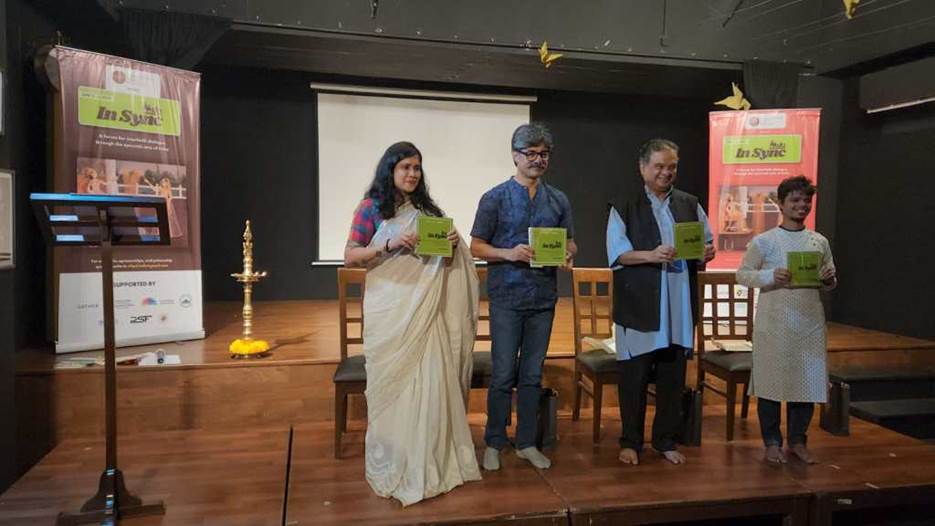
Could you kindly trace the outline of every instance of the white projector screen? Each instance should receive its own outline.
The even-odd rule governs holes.
[[[399,141],[411,141],[423,153],[423,168],[431,196],[448,216],[452,217],[463,238],[468,241],[478,201],[487,190],[509,178],[515,171],[510,152],[510,139],[516,127],[529,121],[529,103],[494,103],[382,97],[377,96],[318,93],[319,208],[318,261],[341,261],[354,211],[373,179],[377,163],[388,146]]]

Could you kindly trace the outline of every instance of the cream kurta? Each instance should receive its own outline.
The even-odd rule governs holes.
[[[774,269],[787,267],[787,252],[816,251],[823,254],[822,266],[834,266],[829,244],[825,237],[811,230],[789,231],[777,227],[755,237],[749,245],[737,274],[737,282],[748,287],[761,289],[755,318],[753,338],[753,365],[749,387],[750,394],[770,400],[825,403],[827,396],[826,328],[823,308],[817,289],[778,288],[774,284]]]
[[[477,320],[478,280],[469,251],[462,239],[449,266],[442,257],[419,257],[403,249],[383,258],[368,270],[364,306],[363,348],[366,357],[368,422],[365,459],[367,481],[379,496],[397,498],[404,506],[446,492],[465,482],[481,478],[466,415],[466,411],[472,368],[472,353]],[[396,217],[382,222],[369,245],[383,247],[387,239],[407,231],[415,231],[418,214],[408,203],[399,209]]]

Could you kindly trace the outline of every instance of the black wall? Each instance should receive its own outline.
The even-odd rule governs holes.
[[[816,76],[808,76],[799,78],[797,106],[803,108],[821,108],[820,143],[818,165],[818,190],[815,213],[816,219],[816,230],[824,235],[834,248],[836,236],[836,219],[840,170],[842,102],[843,86],[842,82],[832,78]]]
[[[16,417],[14,399],[15,360],[13,304],[12,298],[14,289],[13,272],[8,270],[0,270],[0,453],[0,492],[8,487],[15,478],[15,447]],[[0,66],[5,76],[9,77],[7,54],[7,25],[6,2],[0,2],[0,54]],[[10,166],[8,131],[6,135],[0,136],[0,167],[6,168]],[[4,103],[4,112],[8,110]]]
[[[210,68],[203,71],[202,118],[204,213],[204,279],[206,300],[240,300],[240,288],[228,275],[240,268],[243,220],[250,217],[256,238],[255,255],[257,268],[271,271],[270,277],[254,289],[258,300],[336,297],[334,268],[311,268],[317,248],[317,133],[315,101],[307,74],[238,68]],[[532,109],[532,118],[549,124],[556,139],[556,154],[546,180],[566,192],[572,202],[580,252],[576,265],[605,266],[605,235],[607,197],[623,191],[639,190],[642,184],[637,169],[637,148],[650,137],[668,137],[682,146],[679,186],[707,201],[707,102],[669,100],[641,97],[543,92]],[[562,279],[562,289],[569,294],[567,279]],[[382,152],[373,152],[374,164]]]
[[[935,206],[931,203],[935,190],[935,103],[869,115],[859,109],[857,79],[851,79],[845,83],[843,103],[844,112],[841,136],[841,153],[834,252],[840,282],[833,299],[833,319],[843,323],[926,338],[935,338],[932,301],[935,296],[935,283],[930,274],[935,262]]]
[[[710,108],[709,102],[662,100],[649,97],[601,96],[565,93],[542,93],[532,110],[532,119],[544,122],[552,129],[556,144],[555,156],[546,180],[565,192],[572,203],[579,254],[575,262],[577,266],[606,266],[606,233],[607,203],[613,197],[641,191],[643,183],[638,170],[638,147],[647,140],[656,137],[669,138],[680,145],[680,164],[677,186],[699,197],[707,209],[707,113]]]
[[[206,300],[241,300],[242,289],[228,274],[242,270],[241,242],[245,219],[250,219],[255,238],[254,254],[256,269],[269,271],[271,275],[254,289],[257,300],[336,297],[335,269],[311,268],[317,248],[317,118],[314,94],[308,87],[308,78],[297,74],[262,70],[234,70],[221,68],[204,71],[202,79],[203,225],[203,275]]]
[[[15,384],[15,351],[43,339],[45,327],[45,288],[44,251],[28,203],[28,192],[44,190],[45,177],[45,94],[32,72],[31,45],[42,37],[54,35],[54,29],[50,22],[25,2],[11,0],[3,3],[5,14],[3,29],[5,35],[2,57],[5,72],[4,101],[5,133],[0,139],[0,167],[15,171],[15,210],[16,240],[14,249],[16,268],[11,271],[0,271],[0,449],[0,488],[6,488],[20,473],[23,462],[15,453],[20,445],[18,439]]]
[[[15,384],[15,352],[22,349],[46,346],[46,250],[28,202],[29,192],[47,191],[47,174],[49,151],[47,144],[48,99],[46,90],[39,82],[33,68],[33,58],[36,50],[45,44],[56,43],[60,31],[65,44],[103,52],[120,52],[121,36],[113,30],[114,23],[94,0],[72,0],[66,3],[53,0],[0,0],[0,65],[5,71],[4,102],[5,131],[0,138],[0,167],[15,171],[16,268],[11,271],[0,271],[0,492],[47,452],[51,444],[47,426],[41,422],[50,412],[42,400],[30,400],[31,414],[21,414],[16,410],[24,404]]]

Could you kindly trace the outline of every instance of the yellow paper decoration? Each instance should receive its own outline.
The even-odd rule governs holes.
[[[563,54],[557,53],[553,53],[549,52],[548,47],[547,41],[543,41],[542,45],[539,49],[540,60],[547,70],[552,64],[554,62],[563,56]]]
[[[855,14],[857,6],[861,0],[842,0],[845,7],[845,13],[848,19],[852,19]]]
[[[751,106],[750,102],[745,98],[743,93],[736,84],[736,83],[731,82],[733,95],[720,100],[713,104],[722,105],[735,110],[749,110]]]

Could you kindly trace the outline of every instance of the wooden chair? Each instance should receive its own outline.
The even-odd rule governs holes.
[[[477,332],[475,336],[475,342],[483,341],[488,342],[492,341],[490,330],[490,323],[489,300],[486,293],[487,267],[483,266],[476,268],[479,280],[480,301]],[[491,351],[475,351],[473,353],[473,366],[471,382],[471,388],[489,388],[492,369]]]
[[[363,345],[363,301],[365,289],[366,268],[338,268],[337,274],[338,279],[340,343],[340,362],[334,374],[335,396],[335,423],[334,452],[335,458],[340,458],[342,438],[347,429],[347,418],[348,396],[352,394],[364,394],[366,387],[366,379],[365,360],[362,354],[348,356],[348,345]],[[354,324],[359,325],[359,336],[349,336],[349,328]],[[348,305],[357,304],[359,315],[349,315]]]
[[[616,356],[601,350],[582,351],[582,338],[587,337],[603,340],[613,336],[613,275],[611,270],[606,268],[573,268],[573,296],[574,318],[575,358],[573,420],[579,420],[582,389],[593,399],[594,405],[593,430],[592,434],[594,443],[598,443],[600,439],[600,424],[603,386],[607,384],[615,385],[618,381]]]
[[[737,290],[735,272],[699,272],[697,286],[698,303],[700,314],[696,329],[697,367],[697,389],[702,396],[705,387],[726,398],[726,437],[729,442],[733,439],[737,385],[743,388],[741,418],[746,418],[748,414],[749,399],[747,392],[752,366],[752,353],[720,350],[704,350],[711,340],[730,341],[752,341],[754,314],[754,291],[746,288]],[[724,381],[726,385],[724,392],[707,382],[704,377],[708,373]]]

